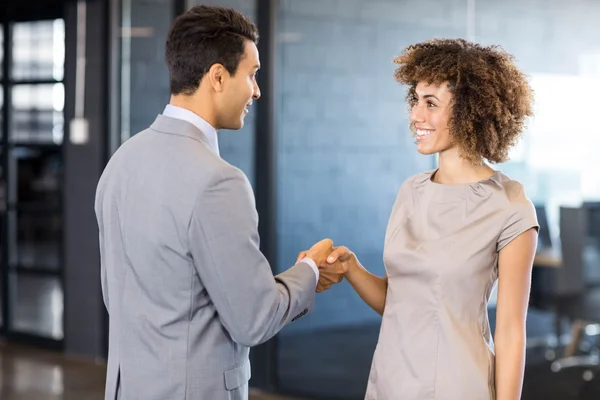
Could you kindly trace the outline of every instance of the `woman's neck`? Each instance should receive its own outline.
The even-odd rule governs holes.
[[[436,183],[445,184],[458,184],[475,182],[489,178],[495,171],[482,161],[480,164],[475,164],[461,157],[457,148],[455,147],[439,153],[438,168],[433,179]]]

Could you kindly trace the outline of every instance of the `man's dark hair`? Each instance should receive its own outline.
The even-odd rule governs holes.
[[[169,70],[171,94],[193,94],[197,89],[201,80],[211,67],[217,63],[222,64],[230,74],[234,75],[244,54],[245,40],[258,43],[258,30],[249,18],[231,8],[207,5],[198,5],[176,18],[170,30],[166,45],[166,62]]]

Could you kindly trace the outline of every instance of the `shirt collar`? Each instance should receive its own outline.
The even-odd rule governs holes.
[[[181,107],[175,106],[171,104],[167,104],[162,114],[165,116],[178,119],[183,120],[192,124],[202,132],[207,138],[211,148],[218,156],[219,154],[217,130],[213,127],[205,120],[191,111]]]

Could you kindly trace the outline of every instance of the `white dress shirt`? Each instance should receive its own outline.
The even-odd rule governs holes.
[[[169,104],[167,104],[163,112],[163,115],[169,117],[183,120],[192,124],[200,130],[207,138],[211,149],[218,155],[219,155],[218,141],[217,130],[213,127],[205,120],[191,111],[180,107]]]
[[[199,129],[207,138],[211,149],[218,155],[219,154],[217,130],[205,120],[191,111],[180,107],[169,104],[167,104],[163,112],[163,115],[169,117],[183,120],[190,123]],[[316,276],[316,281],[318,284],[319,272],[315,262],[311,258],[305,257],[299,262],[305,262],[312,268]]]

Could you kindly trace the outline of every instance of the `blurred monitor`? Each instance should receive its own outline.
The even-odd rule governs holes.
[[[583,207],[587,210],[587,224],[588,236],[594,239],[600,239],[600,201],[588,201],[583,203]]]

